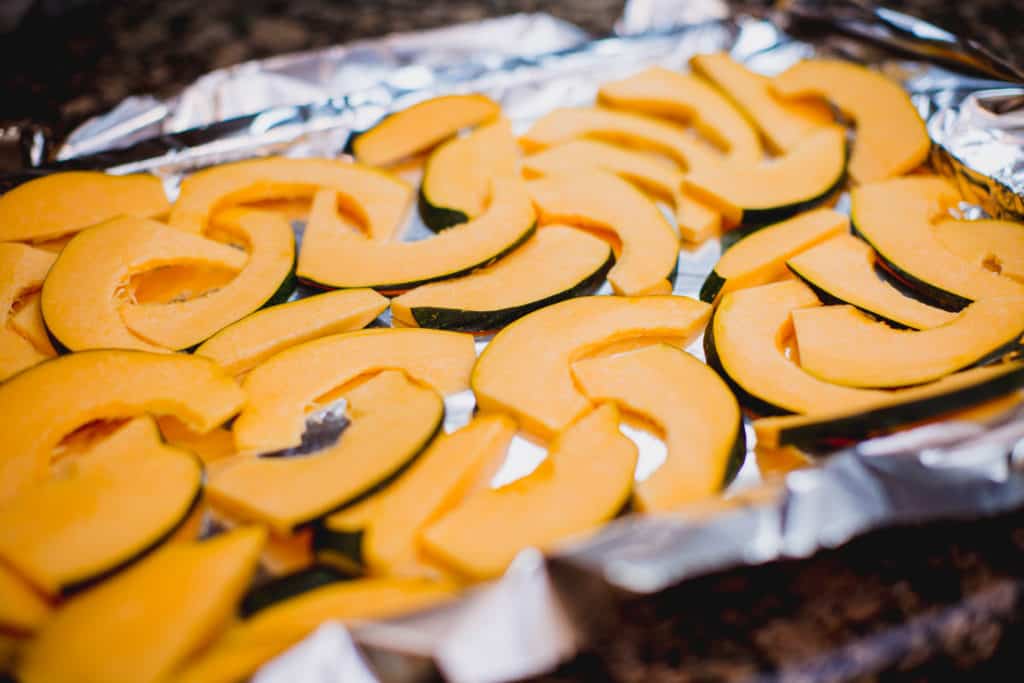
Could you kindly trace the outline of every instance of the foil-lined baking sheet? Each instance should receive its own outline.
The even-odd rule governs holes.
[[[1014,72],[940,55],[951,37],[933,26],[890,12],[878,27],[862,15],[845,16],[841,34],[817,33],[812,39],[796,39],[782,27],[814,15],[814,3],[790,3],[791,11],[766,18],[730,17],[722,0],[631,0],[617,26],[619,36],[586,42],[581,30],[544,15],[523,15],[250,63],[212,73],[169,102],[137,97],[75,131],[59,152],[60,167],[97,167],[120,173],[148,170],[163,177],[172,196],[182,175],[201,166],[260,155],[331,156],[341,154],[351,133],[368,127],[386,113],[442,92],[484,92],[499,101],[519,132],[552,108],[591,103],[600,83],[654,64],[681,69],[692,54],[725,49],[761,73],[775,74],[804,57],[827,54],[876,66],[903,82],[928,123],[935,168],[955,179],[970,200],[969,215],[1024,216],[1024,88],[1006,81]],[[695,576],[733,567],[809,555],[881,526],[946,518],[976,518],[1024,505],[1024,414],[1014,410],[983,423],[947,422],[866,442],[821,460],[820,466],[766,479],[758,469],[752,429],[746,432],[751,448],[738,478],[722,498],[668,515],[626,517],[546,558],[534,550],[523,551],[502,579],[476,588],[457,601],[423,613],[349,627],[329,623],[256,674],[260,683],[413,680],[437,674],[459,682],[515,680],[547,671],[582,649],[612,610],[601,608],[623,591],[648,594]],[[682,252],[675,292],[694,297],[722,248],[714,241]],[[525,475],[545,456],[542,448],[518,438],[494,485]],[[640,476],[657,466],[665,451],[661,442],[640,430],[624,429],[641,447]],[[448,432],[468,422],[475,404],[471,392],[446,399]],[[413,215],[405,238],[416,239],[430,235]],[[950,69],[948,63],[975,65],[971,75]],[[879,42],[902,49],[898,58],[878,46]],[[699,341],[687,350],[703,358]]]

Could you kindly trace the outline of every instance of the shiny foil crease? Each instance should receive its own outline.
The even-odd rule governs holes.
[[[730,17],[722,0],[630,0],[616,28],[619,36],[588,42],[581,30],[545,15],[521,15],[243,64],[206,75],[174,99],[134,98],[76,130],[59,151],[60,167],[97,167],[120,173],[147,170],[164,177],[171,195],[183,174],[197,167],[270,153],[300,156],[341,154],[351,131],[365,129],[385,113],[442,92],[484,92],[499,100],[519,131],[553,107],[590,103],[599,83],[655,63],[679,69],[694,53],[726,49],[758,71],[774,75],[804,57],[829,53],[878,67],[903,82],[929,124],[935,169],[955,179],[972,203],[971,214],[1024,218],[1024,89],[1006,80],[1008,72],[981,67],[981,75],[966,76],[933,61],[953,36],[894,12],[882,17],[882,27],[858,4],[840,26],[828,4],[793,2],[768,18]],[[349,626],[327,624],[265,667],[254,677],[258,683],[417,680],[438,674],[457,682],[505,681],[543,673],[575,654],[596,636],[615,628],[605,607],[623,594],[649,594],[690,578],[733,567],[808,556],[881,526],[941,519],[983,517],[1024,505],[1024,416],[1016,410],[985,423],[947,422],[865,442],[822,460],[820,466],[765,480],[751,451],[738,478],[723,498],[668,515],[624,518],[550,556],[524,550],[501,580],[476,588],[454,603],[407,617]],[[681,257],[676,293],[694,295],[721,252],[712,241]],[[447,430],[468,422],[474,402],[468,393],[448,398]],[[816,17],[832,30],[808,37],[797,30]],[[864,38],[903,49],[899,59]],[[699,342],[688,349],[702,358]]]

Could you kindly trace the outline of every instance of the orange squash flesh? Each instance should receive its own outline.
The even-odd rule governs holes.
[[[0,345],[0,381],[55,355],[43,333],[43,341],[33,337],[34,330],[25,328],[32,323],[32,307],[38,308],[38,296],[32,292],[39,289],[56,256],[48,252],[17,243],[0,243]],[[27,312],[22,316],[18,316],[23,310]]]
[[[31,343],[33,347],[47,358],[57,355],[46,330],[42,315],[41,302],[41,295],[38,291],[22,298],[16,312],[9,320],[10,327]]]
[[[56,259],[56,255],[48,252],[25,245],[13,243],[0,243],[0,311],[5,317],[10,315],[17,301],[24,296],[40,288],[49,270]]]
[[[218,427],[204,433],[196,432],[180,420],[172,415],[165,415],[156,419],[162,436],[167,444],[192,452],[206,465],[225,458],[235,454],[234,439],[230,430],[224,427]]]
[[[962,221],[949,219],[937,221],[934,226],[935,235],[940,243],[950,251],[967,261],[999,273],[1018,282],[1024,283],[1024,225],[1015,222],[998,220],[984,220]]]
[[[46,620],[52,612],[52,605],[29,583],[4,563],[0,561],[0,634],[24,635],[34,633]]]

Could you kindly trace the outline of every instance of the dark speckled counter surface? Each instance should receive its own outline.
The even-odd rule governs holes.
[[[734,681],[1019,681],[1024,673],[1024,511],[992,520],[883,530],[811,559],[716,574],[652,597],[623,600],[611,618],[612,627],[591,649],[542,681],[660,681],[685,682]],[[59,134],[133,93],[170,95],[208,70],[244,60],[403,30],[432,27],[519,11],[547,11],[581,25],[597,36],[609,32],[622,7],[616,0],[571,0],[556,3],[528,0],[327,2],[323,0],[142,0],[118,2],[86,2],[57,18],[34,13],[17,32],[0,37],[0,121],[33,120]],[[977,38],[1017,64],[1024,62],[1024,0],[906,0],[888,5],[924,17],[952,31]],[[741,6],[762,9],[766,3],[750,2]]]

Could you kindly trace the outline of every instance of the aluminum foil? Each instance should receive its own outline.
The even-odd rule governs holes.
[[[1024,139],[1019,86],[991,78],[1013,73],[974,66],[984,74],[967,76],[935,63],[939,29],[890,12],[879,26],[899,25],[900,59],[879,49],[885,33],[862,15],[837,28],[843,35],[817,33],[813,40],[795,40],[793,18],[813,17],[813,7],[798,3],[793,13],[770,18],[725,17],[720,0],[631,0],[617,26],[620,36],[582,43],[580,31],[544,15],[527,15],[245,64],[208,75],[172,101],[137,97],[77,130],[59,153],[65,167],[100,167],[119,173],[147,170],[163,176],[172,195],[180,178],[193,168],[234,159],[275,153],[299,156],[340,155],[351,132],[368,127],[386,113],[442,92],[484,92],[499,100],[519,131],[553,107],[591,103],[598,84],[655,63],[680,69],[694,53],[725,49],[759,72],[774,74],[807,55],[831,54],[877,66],[903,81],[929,125],[936,168],[956,179],[976,204],[975,214],[1024,216]],[[870,441],[823,459],[820,466],[773,478],[762,478],[753,450],[725,497],[669,515],[623,518],[552,556],[524,550],[501,580],[475,588],[458,601],[419,614],[354,626],[326,625],[256,674],[259,682],[413,680],[437,674],[456,682],[505,681],[543,673],[585,647],[595,633],[615,626],[601,620],[615,611],[603,608],[621,592],[650,593],[704,573],[791,557],[804,557],[880,526],[952,518],[977,518],[1024,505],[1024,417],[1013,410],[984,424],[949,422]],[[718,242],[681,253],[676,292],[693,296],[722,251]],[[544,450],[518,439],[494,485],[523,476],[544,457]],[[447,431],[467,422],[475,405],[471,392],[447,397]],[[641,470],[650,471],[665,454],[660,442],[641,432],[623,430],[641,446]],[[427,235],[414,217],[406,238]],[[687,349],[702,358],[699,342]]]

